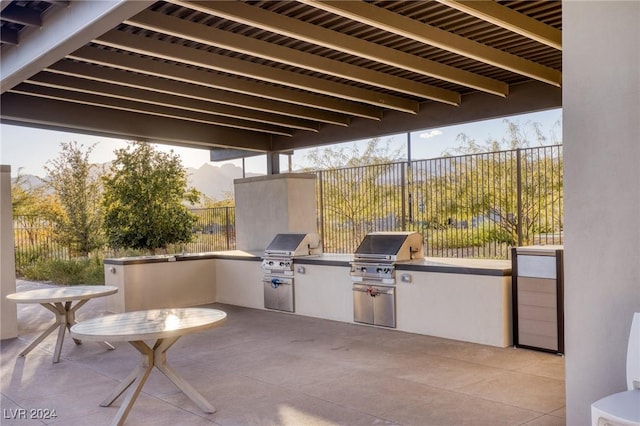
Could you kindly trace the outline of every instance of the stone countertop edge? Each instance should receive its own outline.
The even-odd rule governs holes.
[[[492,276],[510,276],[512,272],[510,262],[502,266],[495,265],[487,266],[446,264],[446,258],[439,262],[428,260],[415,260],[408,262],[400,262],[396,264],[397,270],[402,271],[445,273]],[[124,258],[110,258],[104,259],[104,265],[128,265],[208,259],[219,259],[253,261],[262,261],[261,253],[237,252],[219,252],[167,255],[130,257]],[[346,254],[334,254],[328,253],[326,254],[295,258],[297,264],[349,267],[354,255]],[[464,262],[464,260],[456,259],[456,263]],[[472,260],[477,263],[477,259]]]
[[[227,253],[221,252],[209,252],[205,253],[178,254],[168,255],[142,256],[112,258],[105,258],[103,262],[106,265],[129,265],[155,263],[160,263],[178,261],[198,260],[209,259],[227,259],[238,260],[261,261],[261,257],[257,254],[247,253],[235,253],[231,252]]]

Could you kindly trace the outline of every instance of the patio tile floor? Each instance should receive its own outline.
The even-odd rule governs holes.
[[[208,306],[227,311],[228,319],[222,327],[183,337],[168,353],[169,362],[217,408],[214,414],[204,414],[156,369],[152,372],[126,422],[131,425],[407,425],[561,425],[565,424],[564,357],[521,349],[492,347],[365,326],[219,304]],[[109,425],[116,413],[121,399],[105,409],[98,405],[138,363],[138,353],[126,343],[115,343],[113,352],[96,343],[75,344],[67,336],[58,365],[51,362],[55,341],[55,333],[23,359],[17,354],[47,326],[53,315],[38,305],[18,305],[19,338],[1,341],[1,425]],[[17,408],[56,409],[57,418],[43,421],[10,418]],[[78,319],[106,314],[104,300],[94,299],[78,311]],[[19,281],[18,291],[44,285]]]

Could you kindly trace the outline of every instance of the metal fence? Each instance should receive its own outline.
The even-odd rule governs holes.
[[[194,238],[192,242],[185,244],[179,246],[178,250],[172,251],[191,253],[235,249],[235,207],[217,207],[215,208],[204,208],[190,209],[190,211],[196,215],[197,221],[194,230]]]
[[[317,171],[318,228],[323,238],[324,251],[330,253],[352,253],[366,233],[376,231],[415,231],[424,234],[426,256],[455,257],[509,258],[510,247],[534,244],[561,244],[563,240],[563,174],[562,145],[552,146],[357,167]],[[235,207],[191,209],[197,217],[193,242],[169,247],[169,252],[200,252],[235,249]],[[14,219],[14,230],[16,250],[16,266],[18,270],[40,259],[69,259],[69,251],[55,241],[52,224],[41,218],[22,216]]]
[[[509,258],[511,246],[537,244],[562,244],[563,178],[562,146],[551,146],[405,162],[321,171],[317,172],[318,223],[326,252],[353,252],[366,233],[377,231],[417,231],[424,235],[426,256],[455,257]]]
[[[69,250],[55,239],[53,223],[45,219],[33,216],[16,216],[14,220],[14,235],[16,270],[21,272],[26,267],[40,260],[52,259],[69,260],[70,256]],[[190,243],[173,245],[166,249],[171,253],[192,253],[235,249],[235,207],[218,207],[216,208],[205,208],[191,209],[197,218],[193,231],[193,238]],[[105,248],[102,256],[112,256],[117,255]]]
[[[14,218],[14,236],[16,269],[19,271],[28,265],[35,263],[39,260],[52,259],[69,259],[69,250],[61,244],[55,239],[53,224],[48,220],[34,216],[19,216]]]

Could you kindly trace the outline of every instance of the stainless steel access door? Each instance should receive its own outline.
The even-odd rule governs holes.
[[[353,284],[354,321],[369,324],[394,328],[396,327],[395,312],[395,288],[388,286],[380,286],[364,284]]]
[[[272,309],[290,312],[294,312],[294,299],[293,278],[287,277],[265,276],[263,278],[264,296],[264,304],[266,309]]]

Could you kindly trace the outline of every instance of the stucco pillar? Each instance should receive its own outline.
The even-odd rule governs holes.
[[[0,303],[1,310],[0,339],[17,338],[17,308],[15,303],[6,300],[5,296],[16,291],[13,224],[11,196],[11,167],[8,165],[0,165],[0,281],[1,288],[0,295],[1,298]]]
[[[236,205],[236,247],[240,250],[262,252],[277,233],[294,232],[306,233],[317,232],[317,221],[315,189],[316,178],[315,174],[299,173],[287,173],[239,179],[234,180],[234,194]]]
[[[640,1],[568,1],[563,3],[563,116],[565,227],[565,324],[567,425],[590,425],[590,404],[604,396],[625,390],[626,351],[633,312],[640,311]]]

